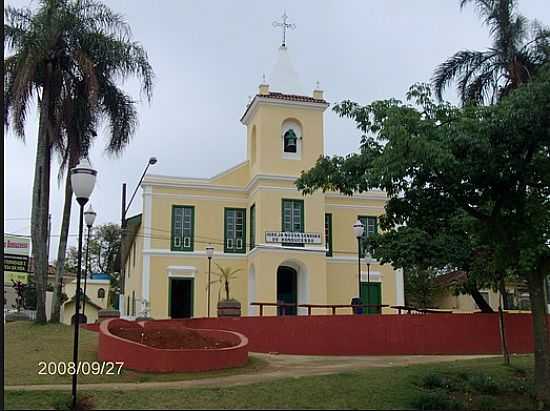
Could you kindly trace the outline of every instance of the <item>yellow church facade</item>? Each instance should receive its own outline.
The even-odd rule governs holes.
[[[230,296],[241,303],[243,315],[258,315],[258,307],[251,303],[332,304],[348,304],[359,294],[358,244],[351,227],[359,219],[365,226],[364,238],[375,232],[387,198],[384,192],[375,191],[349,196],[328,192],[304,196],[293,184],[302,171],[311,168],[324,152],[324,114],[329,105],[324,99],[322,90],[314,90],[310,96],[271,91],[269,84],[260,84],[258,93],[248,105],[240,121],[246,128],[247,160],[211,178],[197,179],[155,175],[146,175],[143,181],[143,214],[128,221],[131,241],[128,246],[125,270],[123,315],[132,316],[148,315],[154,319],[207,316],[208,260],[205,247],[213,246],[212,273],[219,271],[216,265],[240,270],[230,284]],[[369,303],[399,305],[404,303],[403,272],[366,257],[361,259],[361,293],[370,297]],[[223,295],[218,284],[212,284],[210,299],[210,315],[215,317],[217,302]],[[263,315],[277,315],[277,307],[264,307]],[[286,314],[307,315],[307,308],[300,307]],[[331,309],[314,309],[312,314],[329,314]],[[383,308],[382,313],[392,313],[393,309]],[[351,309],[341,309],[340,313],[351,313]]]

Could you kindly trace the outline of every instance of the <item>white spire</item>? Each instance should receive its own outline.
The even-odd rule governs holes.
[[[278,52],[277,60],[272,72],[270,82],[270,90],[274,92],[279,92],[287,94],[294,94],[303,95],[303,89],[298,75],[294,69],[289,54],[287,46],[280,46]]]

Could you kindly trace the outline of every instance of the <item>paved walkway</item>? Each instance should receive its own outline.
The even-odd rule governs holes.
[[[493,357],[489,355],[466,355],[462,356],[452,355],[408,356],[355,356],[351,357],[337,356],[305,356],[258,354],[249,354],[265,361],[269,364],[257,372],[193,380],[160,382],[122,383],[102,383],[80,384],[81,389],[98,391],[107,390],[175,389],[209,387],[216,387],[248,384],[268,381],[280,378],[292,378],[308,376],[324,375],[376,367],[388,367],[471,359]],[[5,386],[5,390],[46,391],[56,390],[65,391],[71,390],[71,384],[56,384],[54,385],[27,385]]]

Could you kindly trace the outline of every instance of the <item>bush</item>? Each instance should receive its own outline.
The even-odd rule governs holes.
[[[494,397],[493,397],[485,395],[479,397],[477,409],[487,411],[497,410],[497,403]]]
[[[443,392],[432,392],[428,393],[422,393],[416,398],[412,401],[411,405],[414,409],[421,410],[461,410],[464,408],[462,403],[455,400],[449,398],[448,395]]]
[[[469,377],[468,381],[468,385],[474,390],[480,393],[492,395],[498,394],[501,391],[499,386],[496,381],[489,376],[483,375],[474,375]]]
[[[449,388],[449,380],[445,377],[442,376],[438,374],[427,374],[422,380],[422,386],[428,389],[441,388]]]
[[[92,396],[81,396],[77,397],[76,406],[73,410],[72,405],[72,395],[65,395],[60,398],[58,398],[54,404],[54,409],[57,411],[89,411],[95,409],[95,404]]]

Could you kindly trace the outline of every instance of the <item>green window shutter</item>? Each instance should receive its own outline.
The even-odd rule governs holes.
[[[250,249],[256,248],[255,247],[255,242],[256,216],[256,209],[255,204],[253,204],[250,209]]]
[[[369,216],[359,216],[358,218],[363,224],[365,229],[362,238],[362,243],[361,258],[365,258],[365,251],[368,237],[376,233],[378,229],[378,218]]]
[[[282,232],[305,232],[304,215],[304,200],[296,200],[282,199]],[[284,243],[283,245],[305,246],[303,243],[296,244],[292,243]]]
[[[193,251],[194,245],[194,206],[173,206],[172,211],[172,227],[171,250],[176,251]]]
[[[326,252],[326,256],[331,256],[333,255],[332,242],[332,214],[325,214],[325,236]]]
[[[224,211],[224,252],[229,253],[246,253],[246,209],[234,208],[225,208]]]

